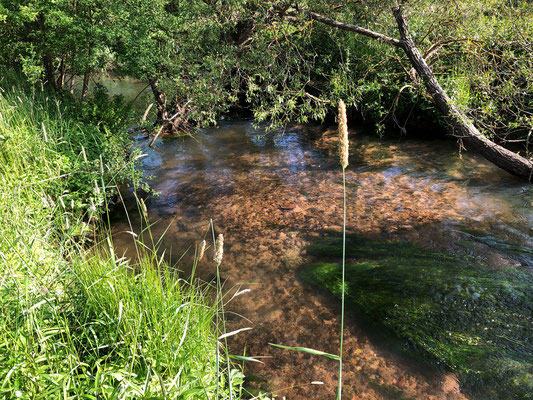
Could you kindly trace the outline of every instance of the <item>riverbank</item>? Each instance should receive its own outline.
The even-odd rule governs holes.
[[[118,195],[117,184],[129,181],[138,184],[140,179],[134,165],[140,153],[129,153],[129,139],[118,118],[124,110],[120,101],[108,99],[103,92],[82,106],[67,95],[48,92],[39,87],[24,86],[17,77],[6,73],[0,83],[0,303],[2,314],[0,321],[0,393],[7,398],[42,399],[69,397],[108,398],[168,397],[205,398],[219,393],[221,398],[228,396],[227,371],[217,368],[217,327],[213,324],[217,311],[210,298],[210,288],[186,285],[177,272],[150,248],[138,249],[136,263],[116,256],[113,241],[107,229],[106,210]],[[239,372],[231,369],[234,396],[242,379]]]

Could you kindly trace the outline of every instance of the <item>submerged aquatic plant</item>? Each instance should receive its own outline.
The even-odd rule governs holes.
[[[458,374],[463,389],[483,399],[531,399],[533,392],[533,339],[531,335],[533,328],[533,276],[530,271],[511,268],[493,270],[469,257],[434,252],[410,243],[374,240],[348,233],[346,240],[346,256],[355,262],[346,265],[346,287],[341,286],[341,264],[343,241],[340,232],[332,232],[307,247],[307,253],[319,260],[300,271],[304,279],[340,297],[346,289],[346,299],[365,316],[404,341],[409,350],[414,349],[431,361]]]

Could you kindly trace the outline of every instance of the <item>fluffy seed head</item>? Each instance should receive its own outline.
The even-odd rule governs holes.
[[[99,156],[100,164],[100,173],[103,177],[104,173],[104,165],[102,157],[102,155]]]
[[[198,260],[198,261],[202,259],[204,255],[206,247],[206,242],[207,241],[203,240],[200,245]]]
[[[346,107],[344,102],[340,99],[338,107],[338,122],[339,140],[340,162],[343,169],[345,169],[348,165],[349,146],[348,139],[347,119],[346,114]]]
[[[224,241],[223,234],[219,234],[216,243],[216,249],[214,259],[215,262],[219,265],[221,264],[223,256],[223,251]]]

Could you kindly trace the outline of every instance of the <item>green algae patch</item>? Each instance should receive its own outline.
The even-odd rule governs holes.
[[[346,298],[361,311],[387,328],[393,334],[406,341],[407,345],[442,366],[458,373],[465,389],[473,393],[482,393],[487,398],[533,399],[533,275],[528,272],[511,269],[496,271],[478,263],[472,258],[434,252],[409,243],[372,240],[355,235],[347,235]],[[341,267],[338,261],[342,256],[342,238],[336,235],[319,238],[320,242],[307,247],[307,253],[323,261],[306,266],[301,272],[304,279],[338,296],[341,292]]]

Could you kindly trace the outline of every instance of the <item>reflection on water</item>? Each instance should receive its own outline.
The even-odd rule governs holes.
[[[242,284],[252,291],[234,299],[230,305],[230,329],[253,325],[253,330],[232,337],[230,345],[233,352],[242,352],[246,346],[246,355],[273,357],[264,359],[264,365],[247,365],[246,374],[269,381],[272,389],[292,387],[279,393],[290,399],[333,398],[336,382],[336,361],[272,348],[267,343],[314,347],[334,354],[338,349],[339,303],[302,283],[295,272],[308,259],[303,248],[311,237],[320,236],[324,229],[340,230],[342,223],[342,196],[341,177],[335,153],[335,132],[303,132],[295,129],[269,133],[254,129],[250,121],[224,122],[218,129],[209,129],[191,137],[157,142],[154,149],[149,149],[146,141],[138,145],[148,154],[143,160],[146,173],[153,176],[149,184],[161,195],[148,199],[148,209],[156,238],[166,230],[161,247],[176,260],[201,240],[212,218],[218,232],[225,235],[225,254],[221,271],[228,289]],[[351,139],[351,164],[347,171],[348,209],[347,229],[376,237],[414,241],[429,248],[472,254],[495,268],[516,266],[523,268],[533,268],[531,188],[470,153],[457,154],[457,148],[447,142],[383,141],[353,132]],[[396,344],[380,339],[380,332],[363,330],[358,317],[349,313],[345,336],[345,399],[464,399],[453,376],[443,375],[417,360],[395,350]],[[115,241],[118,251],[129,254],[132,247],[128,223],[119,216],[114,223]],[[198,274],[206,281],[215,273],[214,263],[207,258],[199,264]],[[193,250],[178,265],[186,271]],[[324,386],[308,385],[313,381],[324,381]],[[133,229],[138,230],[139,221],[133,221]]]
[[[123,96],[126,102],[133,101],[133,105],[134,109],[140,112],[143,112],[152,100],[152,94],[150,89],[146,82],[143,82],[133,78],[125,77],[120,78],[109,76],[96,76],[89,80],[89,95],[91,94],[96,84],[101,84],[107,89],[110,96],[121,95]],[[78,78],[75,82],[74,88],[76,96],[81,96],[83,80]]]

